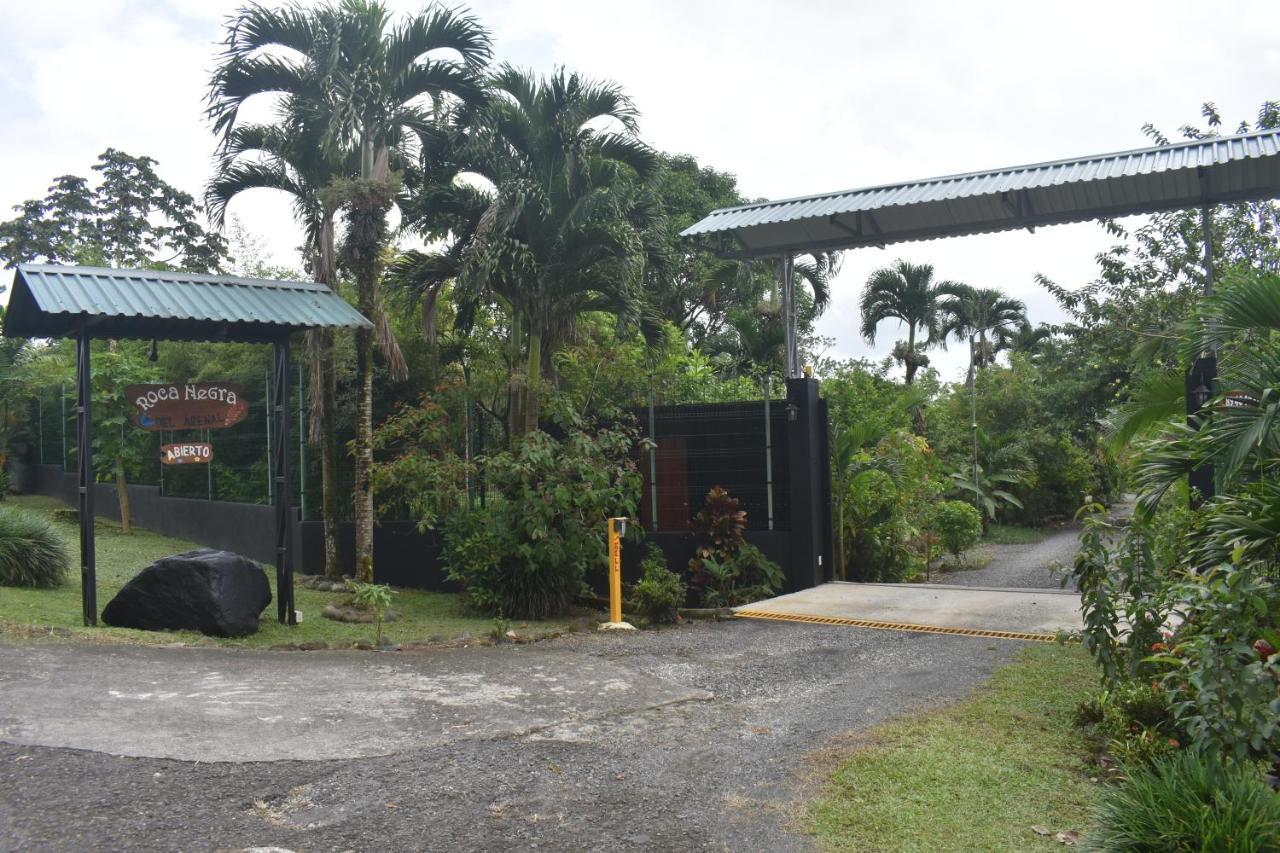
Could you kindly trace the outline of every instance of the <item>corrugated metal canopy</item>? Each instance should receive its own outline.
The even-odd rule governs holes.
[[[295,330],[322,327],[371,327],[369,321],[324,284],[240,278],[231,276],[87,267],[19,264],[4,321],[5,337],[63,337],[76,335],[82,319],[89,334],[97,338],[271,342]]]
[[[717,210],[682,232],[683,236],[710,235],[720,238],[717,248],[726,256],[755,257],[795,252],[850,248],[1024,228],[1195,207],[1203,204],[1280,198],[1280,130],[1266,130],[1242,135],[1184,142],[1136,150],[746,205]]]

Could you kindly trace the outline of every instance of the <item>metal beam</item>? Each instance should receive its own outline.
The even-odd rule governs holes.
[[[82,318],[76,341],[77,416],[78,468],[78,508],[80,528],[80,554],[83,622],[87,626],[97,626],[97,616],[94,485],[91,403],[91,337]]]
[[[290,517],[292,512],[289,449],[289,420],[288,409],[289,387],[289,338],[283,336],[273,344],[273,392],[270,417],[273,422],[273,460],[274,476],[276,563],[278,619],[281,624],[296,625],[294,594]]]
[[[1016,220],[1022,223],[1034,216],[1034,207],[1031,201],[1029,194],[1025,189],[1014,193],[1003,192],[999,195],[1001,202]],[[1029,233],[1035,234],[1035,226],[1030,224],[1023,224]]]

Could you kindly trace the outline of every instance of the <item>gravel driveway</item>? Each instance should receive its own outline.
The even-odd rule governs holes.
[[[1055,566],[1069,570],[1079,545],[1079,529],[1073,526],[1047,533],[1041,542],[1033,544],[980,545],[980,551],[992,556],[987,565],[980,569],[935,575],[935,582],[951,585],[999,588],[1061,589],[1062,571],[1055,571]]]
[[[554,849],[559,850],[801,850],[811,844],[797,829],[799,808],[829,771],[830,749],[895,712],[963,696],[1020,646],[1017,642],[803,625],[741,621],[693,625],[630,636],[579,635],[524,648],[486,649],[485,676],[537,690],[529,654],[554,654],[568,671],[601,672],[689,699],[653,705],[623,703],[612,714],[574,714],[571,700],[535,727],[492,725],[433,742],[406,733],[391,754],[313,761],[198,762],[112,755],[104,752],[0,743],[0,848],[7,851],[146,850],[234,850],[263,845],[309,851]],[[61,713],[59,703],[96,700],[70,679],[44,694],[27,683],[24,703],[0,721],[12,731],[37,715]],[[343,656],[299,652],[269,658],[299,684],[326,674]],[[131,649],[128,666],[160,673],[162,656],[184,655],[199,670],[204,649]],[[471,650],[396,655],[396,667],[432,669],[442,660],[457,670]],[[217,659],[220,673],[236,676],[237,662],[272,653],[245,651]],[[91,648],[62,648],[68,667],[92,656]],[[304,715],[309,698],[300,690],[290,712]],[[201,738],[201,717],[193,715],[185,737]],[[249,722],[246,728],[270,738],[271,726]],[[387,658],[368,653],[369,667],[380,667]],[[145,714],[130,725],[147,727]]]

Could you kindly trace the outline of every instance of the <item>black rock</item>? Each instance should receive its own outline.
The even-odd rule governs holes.
[[[159,559],[129,581],[107,605],[101,616],[107,625],[148,630],[195,630],[207,635],[227,637],[249,636],[259,630],[259,615],[272,600],[267,575],[260,564],[232,552],[209,549],[202,549]]]

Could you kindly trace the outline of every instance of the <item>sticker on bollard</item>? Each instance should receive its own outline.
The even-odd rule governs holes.
[[[202,464],[209,464],[213,458],[212,446],[208,443],[189,443],[185,444],[170,444],[161,446],[161,463],[167,465]]]

